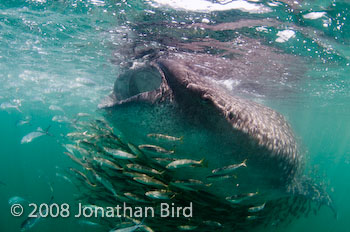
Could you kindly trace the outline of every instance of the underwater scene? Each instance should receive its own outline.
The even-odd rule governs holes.
[[[0,170],[0,231],[66,232],[87,231],[101,232],[164,231],[258,231],[291,232],[298,231],[341,232],[350,230],[350,2],[334,0],[293,1],[289,0],[66,0],[1,0],[0,5]]]

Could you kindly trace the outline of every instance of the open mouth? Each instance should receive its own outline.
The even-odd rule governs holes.
[[[145,67],[138,69],[129,71],[120,76],[115,82],[114,91],[116,99],[121,102],[131,98],[134,98],[145,93],[154,91],[160,88],[162,82],[162,78],[158,70],[151,66],[147,66],[149,67]]]

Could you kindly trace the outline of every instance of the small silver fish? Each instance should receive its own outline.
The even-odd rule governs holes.
[[[86,220],[80,220],[77,222],[81,225],[94,226],[92,227],[102,226],[98,223]]]
[[[166,158],[161,157],[157,157],[153,159],[159,164],[163,166],[165,166],[172,162],[176,160],[175,158],[171,158],[165,157]]]
[[[83,113],[81,112],[76,115],[79,117],[88,117],[91,115],[87,113]]]
[[[64,144],[63,147],[69,152],[73,154],[75,154],[75,151],[77,151],[82,154],[84,155],[88,155],[90,153],[87,150],[79,146],[71,144]]]
[[[182,230],[187,231],[194,230],[198,228],[198,226],[192,225],[181,225],[176,227],[180,230]]]
[[[84,137],[85,133],[87,133],[87,131],[83,132],[72,132],[67,134],[67,137],[79,138]]]
[[[114,130],[113,129],[110,125],[105,119],[101,118],[97,119],[94,121],[98,124],[103,126],[104,128],[104,129],[96,125],[100,130],[107,131],[111,133],[113,133]]]
[[[63,153],[69,157],[69,158],[75,162],[88,170],[90,169],[87,165],[87,164],[82,162],[81,160],[71,153],[67,152],[65,152]]]
[[[45,131],[44,131],[39,127],[38,126],[37,130],[26,135],[21,139],[21,144],[28,143],[32,142],[34,139],[40,137],[44,135],[48,135],[48,129]]]
[[[96,187],[97,185],[93,183],[91,183],[91,182],[87,176],[85,174],[78,170],[73,168],[70,168],[71,171],[75,173],[75,174],[81,178],[83,178],[83,179],[88,185],[92,187]]]
[[[104,179],[97,174],[95,173],[96,180],[97,180],[108,190],[114,195],[112,196],[118,196],[118,195],[115,190],[113,185],[108,180]]]
[[[8,204],[11,205],[20,203],[24,202],[28,202],[28,201],[21,197],[17,196],[15,196],[11,197],[8,201]]]
[[[148,226],[144,225],[142,225],[142,230],[148,232],[154,232],[154,230]]]
[[[211,175],[206,177],[207,180],[214,181],[220,181],[232,178],[235,178],[236,180],[237,176],[235,175],[227,175],[223,174],[225,175]]]
[[[28,124],[30,124],[31,118],[30,116],[26,116],[25,119],[21,120],[19,120],[16,124],[17,127],[22,126]]]
[[[123,168],[109,160],[103,158],[93,157],[93,160],[97,162],[101,167],[107,167],[111,169],[118,170],[123,170]]]
[[[59,173],[56,173],[56,176],[61,178],[70,183],[73,184],[73,183],[70,178],[69,178],[66,176]]]
[[[137,195],[132,193],[124,193],[124,195],[128,198],[133,201],[144,203],[149,203],[149,202],[143,199]]]
[[[141,150],[139,150],[139,148],[130,143],[127,144],[129,149],[135,154],[138,156],[141,156],[139,157],[143,156],[143,154]]]
[[[184,185],[180,183],[172,182],[170,182],[170,185],[174,186],[183,190],[192,191],[197,191],[196,189],[190,186]]]
[[[55,115],[54,117],[53,115],[52,121],[62,123],[62,122],[69,123],[71,122],[71,120],[65,116],[59,115]]]
[[[174,183],[178,185],[190,186],[209,187],[213,184],[212,183],[206,184],[203,182],[199,180],[193,179],[190,179],[186,180],[177,180],[171,183]]]
[[[255,192],[253,193],[240,194],[236,195],[227,197],[225,199],[230,202],[234,204],[236,204],[240,203],[245,200],[254,196],[258,194],[258,192]]]
[[[171,199],[174,195],[174,193],[168,190],[155,190],[153,191],[149,191],[144,194],[149,197],[149,198],[161,200],[167,200]]]
[[[50,110],[55,111],[59,111],[63,112],[64,110],[60,107],[56,105],[50,105],[49,108]]]
[[[36,132],[32,132],[24,136],[21,140],[21,144],[28,143],[32,142],[33,139],[34,141],[34,139],[42,136],[46,134],[45,133],[38,131],[34,131]]]
[[[24,221],[23,221],[21,225],[21,230],[19,231],[23,232],[28,230],[32,228],[36,224],[40,221],[42,220],[42,218],[40,214],[36,214],[36,217],[29,217]],[[47,209],[44,209],[42,213],[41,211],[42,214],[46,214]]]
[[[143,222],[141,222],[136,225],[130,227],[122,228],[119,229],[115,228],[109,231],[110,232],[132,232],[137,230],[137,229],[142,227]]]
[[[17,122],[16,125],[17,126],[21,126],[27,124],[31,123],[30,122],[30,120],[21,120]]]
[[[158,134],[153,133],[146,135],[151,138],[162,139],[170,141],[181,141],[183,140],[183,136],[181,137],[176,137],[163,134]]]
[[[77,146],[72,144],[64,144],[63,146],[68,152],[73,153],[75,152],[73,151],[77,149]]]
[[[148,174],[155,174],[160,175],[164,172],[161,172],[155,169],[144,166],[137,164],[127,164],[126,166],[130,169],[134,171],[140,172]]]
[[[13,108],[11,109],[16,109],[17,111],[22,112],[19,107],[21,105],[14,105],[8,102],[5,102],[1,104],[0,107],[2,110],[10,109]]]
[[[107,148],[105,146],[104,150],[115,158],[120,159],[134,159],[138,157],[136,156],[135,155],[125,151],[119,149],[115,149]]]
[[[235,164],[227,166],[213,170],[212,171],[213,174],[222,175],[222,174],[226,174],[232,172],[238,168],[243,167],[247,167],[246,163],[247,159],[245,159],[242,163],[238,164]]]
[[[254,220],[258,218],[257,216],[253,215],[249,215],[245,218],[248,220]]]
[[[154,178],[150,177],[146,175],[142,175],[144,176],[135,177],[132,179],[140,183],[151,186],[158,187],[166,187],[166,185],[162,182]]]
[[[130,177],[130,178],[139,177],[147,176],[147,175],[142,173],[134,172],[123,171],[123,175]]]
[[[174,169],[184,167],[200,167],[207,166],[207,162],[206,164],[205,159],[203,159],[199,161],[187,159],[182,159],[171,162],[165,167],[169,169]]]
[[[79,77],[75,79],[76,81],[77,82],[84,85],[89,86],[97,85],[96,84],[96,82],[88,78],[80,77]]]
[[[203,221],[203,224],[213,227],[223,227],[221,223],[215,221],[211,221],[210,220],[206,221]]]
[[[140,149],[149,151],[158,153],[163,154],[173,154],[174,152],[174,150],[166,150],[166,149],[159,146],[148,144],[143,144],[138,146],[139,148]]]
[[[90,150],[90,149],[92,150],[96,150],[94,149],[98,148],[97,144],[92,142],[90,142],[86,139],[81,139],[83,140],[76,140],[77,145],[79,145],[76,147],[80,148],[81,146],[81,145],[86,148]]]
[[[22,232],[30,229],[35,226],[38,222],[42,220],[44,218],[40,215],[45,215],[47,211],[47,208],[45,208],[42,212],[38,211],[35,215],[37,216],[32,217],[28,217],[22,222],[21,227],[20,226]],[[52,196],[49,202],[49,207],[50,207],[52,203],[53,198]]]
[[[248,212],[253,213],[258,212],[264,209],[266,203],[261,204],[263,205],[248,208]]]

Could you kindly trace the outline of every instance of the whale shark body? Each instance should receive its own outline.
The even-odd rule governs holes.
[[[156,41],[132,41],[131,45],[117,52],[117,62],[123,70],[116,80],[113,92],[98,106],[105,111],[105,116],[120,133],[124,143],[125,150],[143,158],[140,162],[133,160],[140,169],[151,170],[157,167],[162,169],[162,178],[141,177],[129,172],[122,174],[137,181],[134,191],[139,191],[139,184],[167,187],[159,192],[175,191],[173,200],[180,196],[181,201],[193,201],[197,210],[198,222],[203,222],[213,218],[209,209],[225,212],[229,215],[214,217],[214,224],[219,225],[226,224],[226,231],[250,229],[252,225],[275,223],[287,220],[288,215],[297,216],[321,205],[327,205],[335,212],[331,198],[322,186],[303,174],[305,159],[292,128],[284,116],[266,105],[262,99],[280,98],[294,94],[293,85],[301,79],[304,71],[303,60],[267,45],[256,39],[240,36],[228,42],[215,39],[194,39],[188,43],[172,38],[172,42],[160,37]],[[257,23],[248,19],[243,26]],[[154,227],[160,226],[158,221],[149,222]],[[220,24],[210,30],[221,30]],[[237,27],[238,23],[221,27]],[[142,148],[152,149],[157,152],[148,152]]]
[[[177,158],[206,159],[209,165],[207,169],[195,169],[174,171],[173,175],[183,178],[190,176],[204,182],[214,169],[237,163],[247,159],[247,168],[237,170],[237,179],[222,180],[214,183],[209,192],[222,197],[258,191],[266,199],[278,199],[284,195],[300,195],[315,199],[327,205],[332,205],[331,200],[327,193],[302,174],[304,160],[297,141],[291,127],[284,116],[274,110],[247,97],[242,92],[239,88],[240,83],[243,90],[251,89],[253,85],[246,84],[254,78],[260,81],[267,77],[268,73],[274,74],[275,70],[263,70],[257,72],[257,66],[246,67],[241,62],[251,56],[247,55],[228,58],[221,55],[216,55],[198,52],[172,51],[167,51],[136,68],[127,70],[116,79],[113,93],[99,106],[108,110],[108,117],[123,134],[126,139],[136,144],[154,143],[155,141],[145,135],[157,133],[183,137],[183,143],[163,143],[159,144],[176,150]],[[265,62],[276,62],[269,65],[279,68],[281,72],[284,66],[279,62],[287,57],[292,59],[296,58],[275,53],[260,44],[256,51],[262,50],[270,55]],[[226,83],[238,83],[237,94],[234,87],[227,87]],[[280,81],[281,77],[271,76],[269,81]],[[247,43],[258,42],[249,39]],[[260,91],[257,84],[255,90]],[[261,53],[259,58],[264,59]]]

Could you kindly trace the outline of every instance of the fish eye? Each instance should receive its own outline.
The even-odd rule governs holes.
[[[162,80],[161,76],[159,72],[156,68],[152,67],[145,67],[138,69],[129,71],[125,73],[118,77],[115,83],[114,90],[115,95],[118,100],[123,100],[132,97],[141,93],[152,91],[157,89],[160,87]]]

